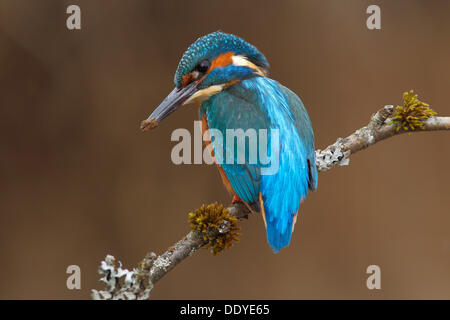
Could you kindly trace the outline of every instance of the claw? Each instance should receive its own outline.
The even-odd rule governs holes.
[[[239,202],[243,203],[243,202],[239,197],[238,195],[235,195],[232,200],[232,204],[238,203]]]

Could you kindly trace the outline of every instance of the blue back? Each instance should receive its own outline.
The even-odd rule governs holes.
[[[234,150],[235,159],[234,164],[223,163],[222,167],[234,190],[241,199],[249,203],[257,202],[260,192],[264,203],[268,241],[275,253],[289,244],[291,238],[293,223],[293,217],[298,211],[302,199],[306,198],[309,189],[315,189],[317,185],[317,171],[315,163],[314,136],[309,117],[300,99],[291,91],[274,80],[264,77],[254,77],[240,82],[213,96],[202,104],[200,112],[201,116],[206,115],[209,128],[219,129],[224,137],[223,141],[213,139],[212,143],[215,153],[222,149],[224,155],[231,150],[226,150],[226,129],[278,129],[280,146],[278,171],[274,174],[268,175],[261,174],[263,168],[268,167],[259,161],[254,164],[250,164],[247,144],[244,164],[237,164],[238,150]],[[268,130],[268,145],[272,139]]]

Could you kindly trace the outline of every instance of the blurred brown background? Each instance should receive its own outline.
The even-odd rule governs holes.
[[[271,76],[299,93],[308,109],[315,129],[317,148],[323,148],[367,123],[371,114],[386,104],[399,104],[403,91],[413,89],[441,115],[450,115],[448,96],[450,75],[450,1],[177,1],[34,1],[0,0],[0,269],[2,276],[0,298],[74,299],[89,298],[91,288],[102,288],[96,268],[107,253],[116,256],[127,267],[132,267],[149,251],[161,252],[188,232],[187,213],[205,203],[230,201],[214,165],[172,165],[170,133],[176,128],[185,127],[191,131],[198,112],[194,107],[180,110],[154,131],[143,135],[138,129],[140,120],[145,119],[173,87],[173,75],[182,53],[197,37],[219,29],[242,36],[265,53],[271,65]],[[447,131],[398,136],[351,157],[350,165],[320,174],[318,190],[305,203],[290,246],[275,256],[268,246],[261,216],[253,216],[242,224],[242,238],[239,244],[215,258],[205,249],[182,263],[155,286],[152,298],[254,299],[355,298],[367,299],[388,298],[450,298],[450,205],[449,186],[450,136]],[[374,263],[382,267],[382,289],[371,291],[366,288],[366,267]],[[82,12],[82,31],[66,30],[67,5],[79,4]],[[74,263],[82,269],[82,290],[67,290],[65,268]],[[371,4],[380,4],[382,29],[373,31],[366,29],[366,7]]]

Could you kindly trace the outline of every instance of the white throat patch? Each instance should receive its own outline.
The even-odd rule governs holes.
[[[195,104],[200,104],[208,99],[212,96],[222,91],[224,87],[224,85],[214,85],[207,88],[198,91],[186,100],[182,105]]]

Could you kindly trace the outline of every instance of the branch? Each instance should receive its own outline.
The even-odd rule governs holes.
[[[323,150],[316,150],[316,164],[319,171],[327,171],[332,167],[338,165],[348,165],[349,161],[349,156],[370,146],[393,136],[409,132],[433,131],[442,130],[450,130],[450,117],[432,117],[424,120],[421,127],[412,130],[407,130],[395,124],[389,124],[394,110],[393,105],[387,105],[373,115],[368,125],[357,130],[352,134],[345,138],[338,138],[336,142]]]
[[[208,244],[208,240],[198,231],[191,231],[182,239],[159,256],[153,253],[148,254],[132,272],[121,268],[121,263],[118,267],[113,256],[107,256],[100,266],[99,273],[105,276],[100,280],[107,284],[107,291],[101,291],[93,290],[92,297],[96,299],[148,299],[150,291],[154,284],[185,259],[193,254],[199,249]],[[316,150],[316,163],[318,171],[326,171],[337,165],[349,165],[349,156],[370,146],[393,136],[409,132],[433,131],[442,130],[450,130],[450,117],[431,117],[420,122],[420,126],[408,128],[392,122],[395,117],[393,105],[387,105],[374,114],[368,124],[345,138],[338,138],[336,142],[323,150]],[[251,210],[241,203],[237,203],[228,207],[229,215],[241,219],[247,217]],[[212,232],[209,237],[227,233],[230,229],[224,224]]]

